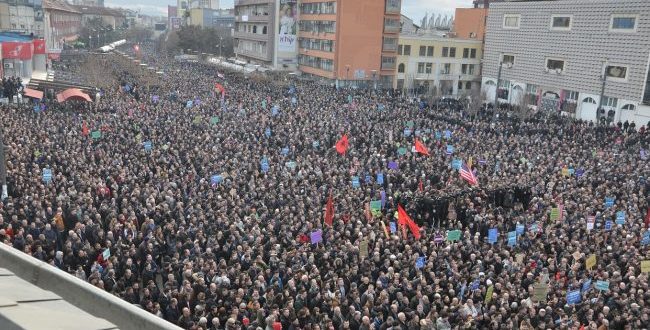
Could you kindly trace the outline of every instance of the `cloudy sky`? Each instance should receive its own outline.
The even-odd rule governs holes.
[[[454,8],[459,7],[470,7],[473,0],[403,0],[402,7],[402,13],[411,18],[418,23],[426,13],[453,14]],[[177,0],[106,0],[106,5],[112,7],[120,7],[137,10],[144,14],[155,15],[161,15],[166,16],[167,9],[167,5],[175,5]],[[221,8],[233,8],[233,0],[221,0]]]

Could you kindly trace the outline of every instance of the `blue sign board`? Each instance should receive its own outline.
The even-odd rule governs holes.
[[[566,296],[567,304],[570,305],[580,303],[581,299],[581,294],[580,290],[575,290],[567,293],[567,298]]]
[[[44,168],[42,172],[42,178],[45,183],[50,183],[52,180],[52,170],[47,168]]]
[[[353,176],[352,179],[352,184],[353,188],[358,188],[360,187],[360,183],[359,178],[358,176]]]
[[[220,175],[214,175],[212,176],[211,177],[211,183],[213,186],[218,184],[222,182],[223,181],[223,177]]]
[[[491,244],[493,244],[497,242],[498,238],[498,229],[496,228],[490,228],[488,232],[488,242]]]
[[[592,281],[591,279],[587,279],[583,284],[582,287],[581,292],[584,293],[589,291],[591,287]]]
[[[150,141],[146,141],[142,144],[144,144],[144,147],[145,151],[151,151],[152,149],[152,142]]]
[[[450,155],[454,153],[454,147],[451,145],[447,145],[446,150],[447,155]]]
[[[513,232],[508,232],[508,246],[514,247],[516,245],[517,241],[517,236],[516,231],[511,231]]]
[[[609,291],[609,281],[600,281],[600,280],[596,282],[595,287],[597,290],[602,291]]]
[[[264,173],[268,172],[269,168],[269,163],[267,158],[263,158],[261,162],[261,169]]]
[[[460,170],[462,166],[462,160],[460,159],[454,159],[452,162],[452,168],[456,170]]]
[[[525,230],[525,226],[522,224],[517,224],[516,227],[516,231],[517,235],[521,235],[524,234]]]
[[[376,178],[376,180],[379,185],[383,185],[384,183],[384,177],[383,173],[377,173]]]
[[[416,269],[420,269],[424,267],[425,263],[425,257],[418,257],[416,261]]]

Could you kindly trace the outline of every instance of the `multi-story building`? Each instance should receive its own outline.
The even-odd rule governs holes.
[[[587,120],[595,120],[603,116],[612,121],[634,121],[645,125],[650,119],[650,77],[648,73],[650,54],[650,0],[561,0],[557,1],[490,2],[487,24],[483,73],[483,89],[489,102],[500,101],[550,111],[560,111]]]
[[[7,32],[11,32],[38,37],[44,36],[43,14],[42,0],[28,1],[9,1],[5,0],[0,2],[0,31]]]
[[[234,42],[234,51],[237,57],[250,63],[255,63],[272,67],[276,67],[281,63],[286,65],[295,63],[295,39],[292,46],[289,39],[283,41],[283,47],[277,52],[275,47],[279,38],[276,26],[284,24],[283,33],[295,31],[297,23],[296,0],[235,0],[235,26],[233,34]],[[280,7],[289,9],[284,11],[280,20]],[[283,56],[278,56],[280,51]]]
[[[300,19],[298,36],[299,50],[298,60],[300,71],[304,74],[335,82],[339,86],[350,86],[384,88],[392,88],[394,80],[400,23],[401,0],[359,0],[353,1],[301,0],[300,5]]]
[[[233,10],[229,9],[222,9],[224,10],[205,8],[192,8],[190,11],[190,17],[191,25],[201,26],[205,28],[232,29],[234,26],[235,21],[235,17],[233,14]]]
[[[192,9],[200,8],[209,9],[219,9],[220,5],[220,1],[218,0],[190,0],[189,3],[189,8]]]
[[[74,6],[75,9],[81,13],[82,17],[82,22],[84,25],[93,20],[101,20],[104,26],[110,26],[114,29],[123,25],[124,21],[124,15],[121,10],[103,7],[81,6]]]
[[[81,13],[76,9],[63,0],[43,0],[43,6],[44,10],[45,38],[46,46],[48,54],[53,53],[53,54],[60,53],[63,47],[66,42],[71,42],[77,39],[81,26]]]
[[[416,33],[406,33],[400,34],[397,55],[397,74],[394,88],[401,90],[413,95],[448,96],[463,96],[477,93],[480,89],[480,70],[482,51],[482,41],[474,39],[451,38],[448,33],[433,31]]]

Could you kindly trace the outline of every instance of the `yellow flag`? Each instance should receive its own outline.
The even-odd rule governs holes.
[[[473,157],[470,156],[467,162],[468,169],[469,167],[471,170],[473,163]]]

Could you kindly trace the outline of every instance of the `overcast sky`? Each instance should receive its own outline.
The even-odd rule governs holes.
[[[473,0],[403,0],[402,7],[402,13],[411,18],[418,23],[426,13],[447,14],[453,14],[454,9],[458,7],[470,7]],[[161,15],[166,16],[167,10],[167,5],[176,5],[176,0],[171,0],[106,0],[106,5],[112,7],[121,7],[129,9],[138,10],[143,14],[156,15]],[[233,0],[221,0],[221,8],[233,8]]]

